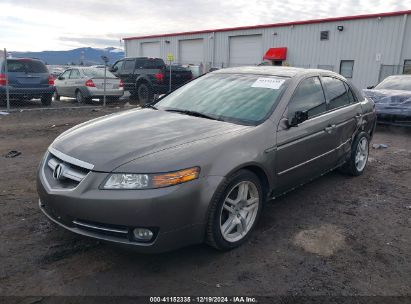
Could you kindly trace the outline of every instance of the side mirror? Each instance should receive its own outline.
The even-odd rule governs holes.
[[[376,86],[368,86],[367,89],[372,89]]]
[[[162,99],[166,94],[162,94],[158,95],[155,97],[155,101]]]
[[[294,127],[308,119],[308,115],[307,112],[301,111],[296,111],[293,116],[291,116],[288,120],[288,126],[290,127]]]
[[[60,76],[59,75],[58,80],[64,80],[66,78],[62,76]]]
[[[118,71],[118,67],[112,67],[108,69],[110,70],[108,71],[113,72],[117,72]]]

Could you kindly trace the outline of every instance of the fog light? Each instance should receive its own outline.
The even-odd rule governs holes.
[[[153,236],[153,232],[151,230],[144,228],[135,228],[133,231],[134,236],[136,240],[142,241],[146,241],[146,242],[151,240]]]

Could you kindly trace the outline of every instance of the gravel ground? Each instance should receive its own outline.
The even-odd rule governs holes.
[[[240,248],[222,254],[204,245],[193,246],[164,254],[146,255],[72,234],[49,222],[38,209],[35,185],[35,172],[40,159],[47,147],[58,134],[76,124],[98,116],[122,110],[118,108],[94,109],[80,108],[64,110],[32,111],[15,112],[6,116],[0,116],[0,218],[0,295],[199,295],[411,295],[411,134],[409,130],[390,127],[379,127],[372,142],[389,144],[387,149],[371,149],[370,162],[363,176],[352,178],[333,172],[267,204],[258,227],[248,242]],[[11,150],[19,150],[22,154],[14,158],[3,157]]]

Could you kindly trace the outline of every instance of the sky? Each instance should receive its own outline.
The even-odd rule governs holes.
[[[406,10],[411,10],[411,0],[276,0],[211,0],[207,1],[193,0],[129,0],[111,1],[99,0],[0,0],[0,49],[6,48],[11,51],[66,50],[81,47],[122,47],[121,38],[151,34],[157,34],[262,24],[323,18],[395,11]]]

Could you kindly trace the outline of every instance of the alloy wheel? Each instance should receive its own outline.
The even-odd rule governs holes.
[[[249,181],[243,181],[232,187],[223,203],[220,215],[220,230],[224,239],[229,242],[236,242],[244,238],[251,229],[252,228],[257,216],[259,205],[259,193],[255,184]]]
[[[357,170],[361,172],[365,167],[367,162],[369,150],[367,138],[363,137],[362,137],[360,141],[359,141],[356,149],[355,160],[355,165]]]

